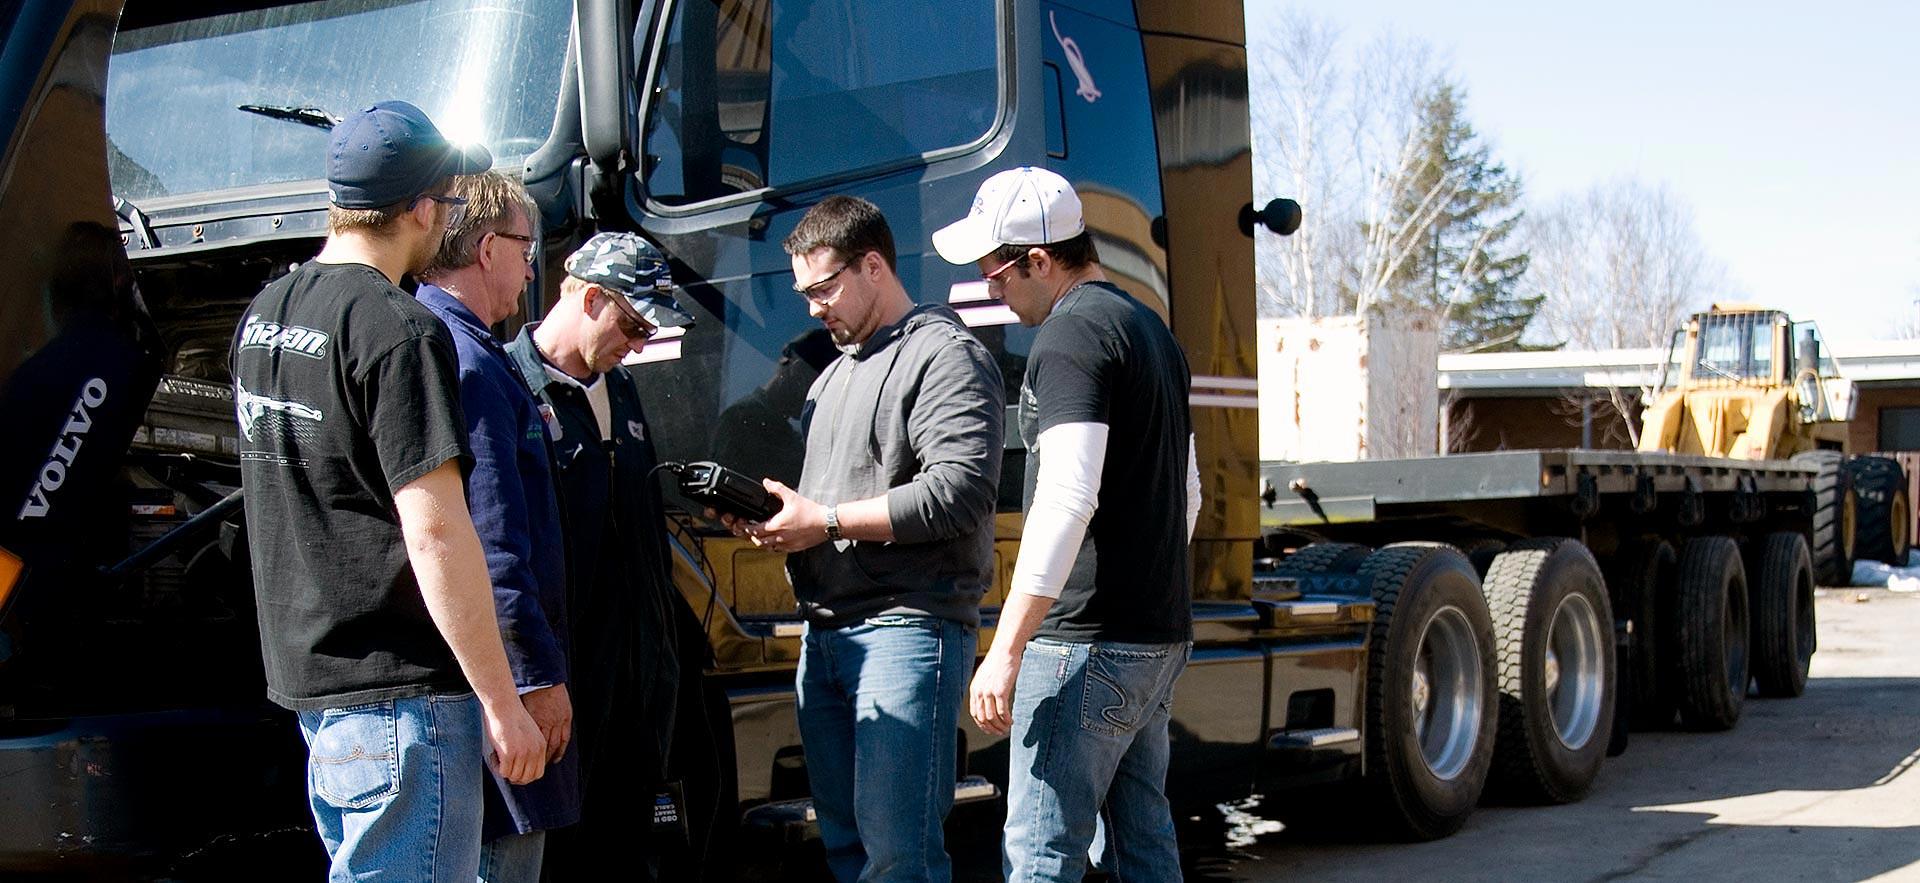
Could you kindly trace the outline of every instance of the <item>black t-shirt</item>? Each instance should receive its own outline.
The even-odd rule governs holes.
[[[1190,376],[1186,358],[1164,322],[1149,309],[1110,283],[1085,283],[1066,293],[1041,325],[1030,352],[1019,408],[1020,431],[1028,447],[1026,501],[1030,509],[1036,476],[1046,451],[1034,451],[1040,432],[1057,425],[1090,422],[1108,425],[1109,433],[1097,508],[1062,593],[1035,634],[1060,640],[1170,643],[1191,640],[1190,571],[1186,516],[1186,482],[1191,424],[1188,403]]]
[[[246,511],[269,697],[292,710],[313,710],[430,693],[465,692],[467,683],[428,613],[411,567],[394,502],[395,492],[452,459],[471,466],[459,397],[456,352],[448,330],[429,310],[369,265],[308,263],[269,285],[253,300],[235,337],[232,353]]]

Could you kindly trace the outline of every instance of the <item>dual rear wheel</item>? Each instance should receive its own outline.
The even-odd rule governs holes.
[[[1605,757],[1621,681],[1632,686],[1620,706],[1637,724],[1717,730],[1735,726],[1751,682],[1767,696],[1794,696],[1804,690],[1813,649],[1813,557],[1803,534],[1779,531],[1753,543],[1747,556],[1730,536],[1693,537],[1676,545],[1652,536],[1626,544],[1604,573],[1584,544],[1563,537],[1518,541],[1477,563],[1452,545],[1402,542],[1373,551],[1354,544],[1315,544],[1282,562],[1283,571],[1358,574],[1376,601],[1369,645],[1365,715],[1365,785],[1372,804],[1399,833],[1419,840],[1443,837],[1458,829],[1486,793],[1522,804],[1577,801],[1589,792]],[[1615,660],[1614,599],[1635,630],[1634,654]]]

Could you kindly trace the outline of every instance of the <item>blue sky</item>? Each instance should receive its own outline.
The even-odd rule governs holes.
[[[1665,183],[1694,210],[1697,231],[1709,252],[1727,266],[1736,296],[1789,310],[1797,319],[1817,319],[1829,339],[1887,338],[1920,299],[1920,17],[1920,2],[1617,2],[1602,4],[1357,0],[1301,7],[1340,26],[1349,51],[1386,30],[1428,41],[1468,91],[1469,118],[1501,159],[1524,174],[1530,199],[1542,201],[1624,175]],[[1292,2],[1246,0],[1250,44],[1258,46],[1257,32]]]

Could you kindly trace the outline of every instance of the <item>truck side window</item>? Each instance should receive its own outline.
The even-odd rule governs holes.
[[[998,111],[997,50],[994,4],[956,0],[850,0],[834,4],[775,0],[689,0],[675,5],[657,65],[645,141],[645,180],[649,197],[666,205],[686,205],[750,190],[830,178],[974,141],[989,130]],[[925,39],[900,39],[900,35],[930,31]]]

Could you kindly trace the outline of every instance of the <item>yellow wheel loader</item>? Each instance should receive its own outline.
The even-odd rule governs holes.
[[[1883,457],[1847,456],[1843,451],[1854,402],[1812,321],[1794,322],[1785,313],[1749,304],[1717,303],[1674,332],[1660,386],[1644,411],[1639,449],[1745,460],[1789,459],[1815,466],[1812,550],[1816,572],[1822,585],[1847,585],[1856,556],[1905,566],[1912,537],[1905,474],[1897,462]]]

